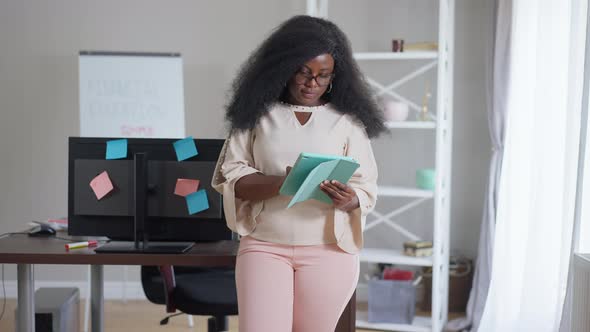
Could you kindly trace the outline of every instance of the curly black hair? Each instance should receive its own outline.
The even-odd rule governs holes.
[[[232,85],[230,92],[233,94],[226,108],[226,119],[233,130],[253,129],[260,118],[268,112],[268,107],[280,100],[285,93],[287,83],[303,64],[321,54],[329,54],[335,59],[333,89],[321,98],[332,104],[338,112],[351,115],[363,125],[369,137],[374,137],[384,131],[383,114],[376,104],[353,56],[350,43],[344,33],[333,23],[324,19],[302,15],[291,18],[277,27],[265,41],[254,51],[243,65]]]

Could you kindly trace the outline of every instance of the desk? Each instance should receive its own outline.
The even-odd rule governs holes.
[[[197,243],[188,253],[180,255],[150,254],[97,254],[91,249],[77,249],[69,252],[65,250],[64,245],[66,241],[53,238],[35,238],[20,234],[0,238],[0,264],[17,264],[18,304],[18,324],[23,332],[34,332],[34,277],[33,264],[72,265],[91,265],[91,327],[93,332],[103,332],[104,301],[103,296],[103,265],[145,265],[154,266],[163,265],[186,266],[234,266],[238,249],[238,242],[232,241],[222,241],[207,243]],[[336,332],[355,332],[355,294],[340,318]]]

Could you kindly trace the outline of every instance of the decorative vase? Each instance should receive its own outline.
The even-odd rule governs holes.
[[[416,184],[418,188],[426,190],[434,190],[435,186],[435,171],[436,170],[427,168],[425,169],[418,169],[416,172]]]
[[[408,117],[409,111],[409,105],[406,103],[392,100],[388,100],[383,102],[384,117],[385,117],[386,121],[397,122],[401,121],[405,121]]]

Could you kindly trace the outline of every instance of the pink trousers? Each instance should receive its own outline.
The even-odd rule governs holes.
[[[333,332],[342,313],[357,285],[359,273],[359,256],[344,252],[336,244],[301,246],[286,245],[264,242],[247,236],[242,237],[237,258],[236,273],[239,313],[239,332]]]

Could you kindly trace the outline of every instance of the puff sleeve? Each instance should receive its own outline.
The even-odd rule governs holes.
[[[255,226],[255,217],[260,211],[262,203],[242,200],[235,196],[235,184],[241,178],[247,175],[261,172],[255,168],[252,152],[252,147],[254,139],[254,133],[250,130],[244,130],[238,131],[234,130],[230,134],[223,147],[216,165],[212,182],[212,187],[221,194],[223,195],[223,204],[227,226],[233,231],[243,236],[252,232]]]
[[[365,129],[353,121],[346,144],[345,155],[354,158],[360,165],[351,178],[348,183],[356,193],[359,201],[359,207],[351,211],[347,212],[337,209],[335,209],[334,223],[336,239],[340,248],[349,253],[356,253],[360,251],[363,246],[363,232],[365,225],[367,215],[375,206],[377,199],[377,184],[378,172],[376,163],[372,149],[370,140],[367,135]]]

